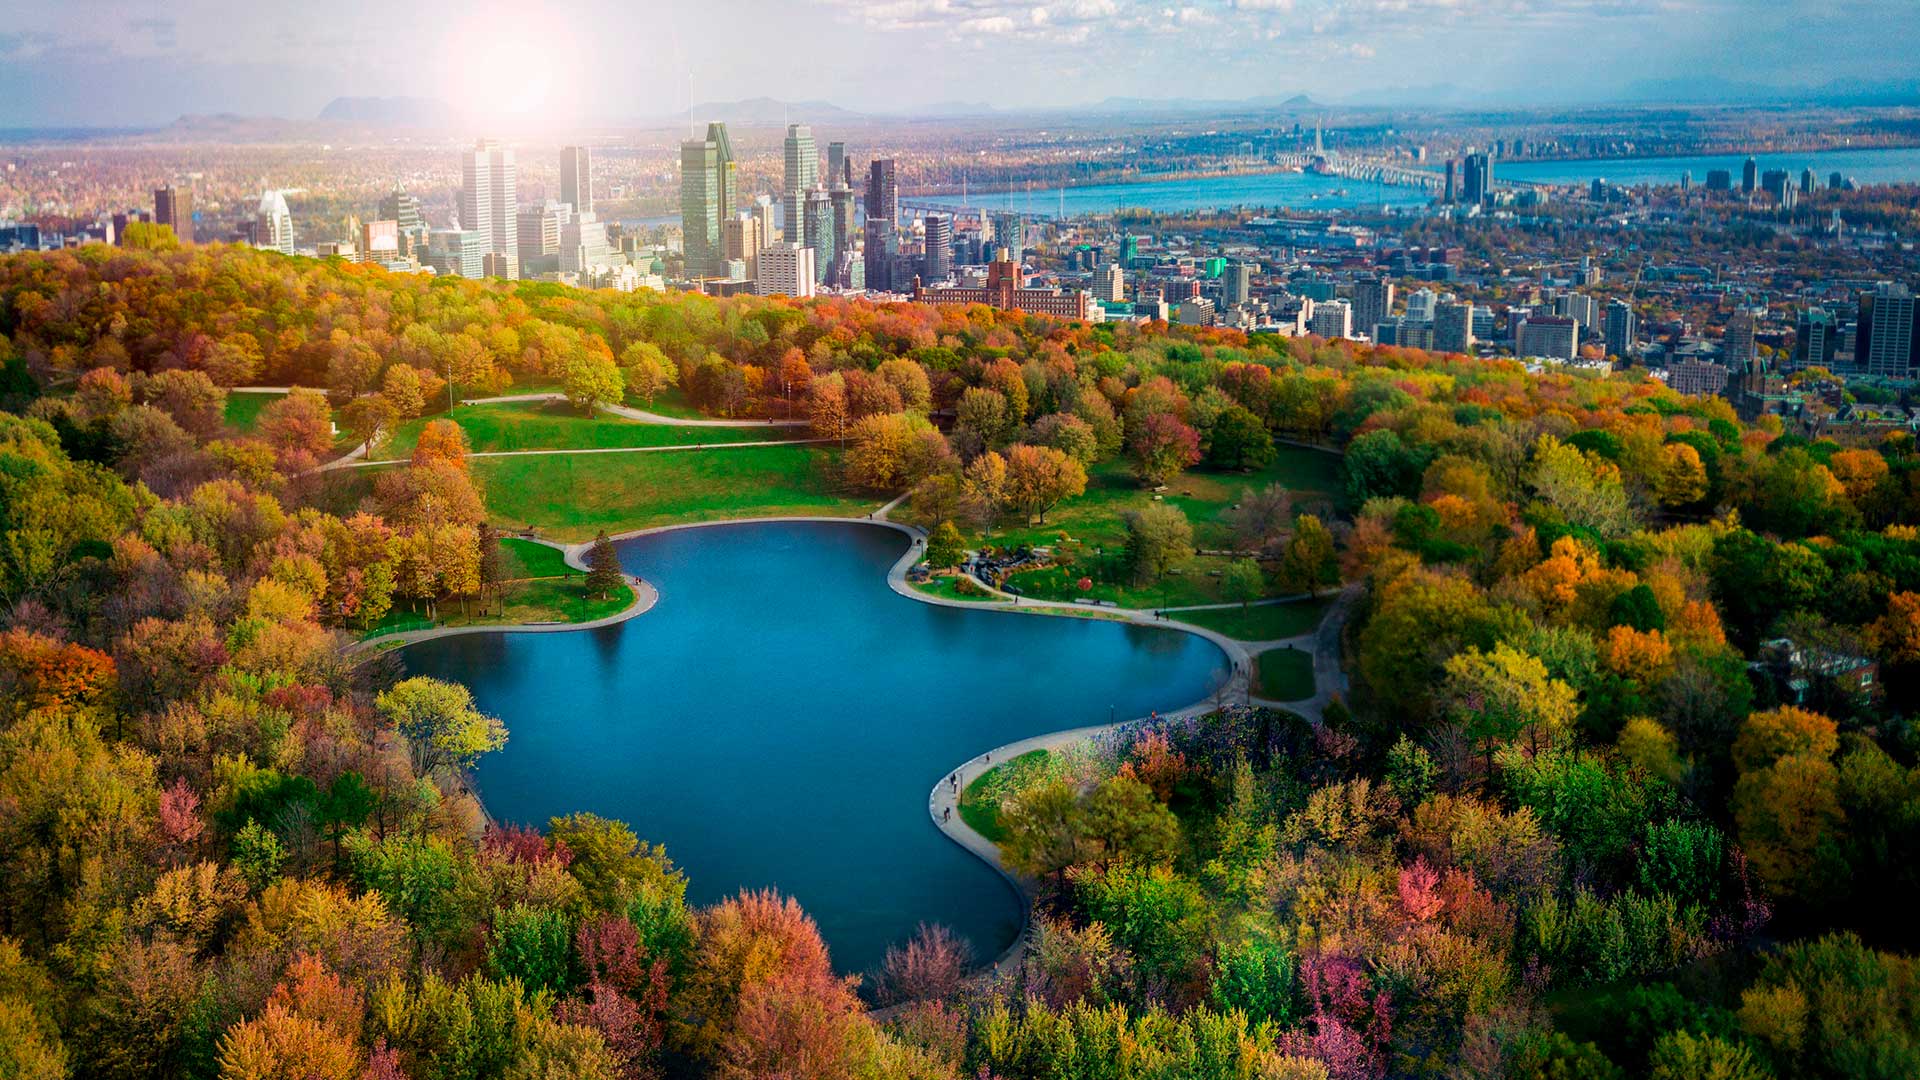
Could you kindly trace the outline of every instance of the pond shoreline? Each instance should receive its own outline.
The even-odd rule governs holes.
[[[1253,670],[1252,656],[1243,644],[1219,632],[1134,609],[1094,608],[1070,603],[1016,598],[1014,603],[986,605],[927,595],[907,583],[907,571],[921,560],[926,531],[885,517],[893,503],[865,517],[799,515],[740,518],[649,527],[607,536],[611,543],[675,531],[736,525],[797,524],[840,524],[874,526],[904,534],[910,542],[884,575],[891,592],[916,602],[955,609],[1112,621],[1179,631],[1207,641],[1220,651],[1228,671],[1226,680],[1197,701],[1160,715],[1170,717],[1202,714],[1218,702],[1245,698]],[[1032,895],[1029,884],[1003,866],[997,846],[963,824],[956,813],[943,821],[943,809],[957,804],[957,794],[942,802],[948,779],[937,777],[927,804],[930,821],[948,839],[989,866],[1011,886],[1021,905],[1021,927],[1012,941],[987,968],[995,972],[1006,968],[1023,955],[1032,915]],[[366,643],[369,656],[399,650],[422,641],[466,634],[495,633],[550,633],[595,629],[624,622],[651,611],[662,596],[658,587],[636,575],[627,576],[637,598],[629,608],[606,618],[578,624],[507,624],[491,626],[433,628]],[[1021,752],[1071,744],[1136,723],[1147,717],[1131,717],[1117,722],[1039,734],[983,752],[959,767],[959,791],[990,766],[989,759],[1007,760]],[[569,566],[585,570],[585,557],[593,542],[565,543],[533,537],[533,541],[560,551]],[[467,781],[463,789],[476,801],[485,820],[493,820],[475,783]]]

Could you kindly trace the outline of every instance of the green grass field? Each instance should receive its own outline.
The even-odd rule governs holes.
[[[1037,766],[1049,753],[1045,750],[1033,750],[1019,756],[1012,761],[995,766],[980,775],[961,792],[957,810],[964,823],[985,838],[997,844],[1005,838],[1006,832],[999,822],[999,806],[986,793],[992,789],[995,778],[1010,767]]]
[[[1045,524],[1005,526],[972,541],[1006,547],[1053,545],[1064,565],[1015,575],[1011,583],[1029,596],[1048,600],[1101,599],[1136,608],[1221,602],[1220,578],[1214,575],[1231,560],[1221,557],[1198,556],[1179,573],[1145,587],[1132,584],[1118,556],[1126,536],[1122,513],[1152,505],[1155,493],[1142,489],[1125,462],[1113,461],[1096,466],[1090,473],[1086,493],[1055,508]],[[1295,492],[1296,505],[1333,499],[1340,483],[1340,460],[1330,454],[1283,446],[1271,467],[1251,474],[1192,471],[1175,478],[1160,500],[1181,509],[1193,527],[1196,548],[1223,549],[1232,545],[1231,510],[1246,493],[1279,482]],[[1080,577],[1092,578],[1093,588],[1083,592],[1075,586]]]
[[[564,555],[560,550],[538,543],[506,536],[498,541],[504,553],[503,577],[507,579],[557,577],[580,573],[566,564]]]
[[[739,428],[684,427],[644,423],[603,414],[585,417],[564,402],[518,402],[460,406],[452,417],[466,432],[472,451],[489,452],[543,449],[596,449],[751,442],[793,438],[793,429],[766,426]],[[387,445],[377,450],[378,459],[408,459],[425,424],[445,415],[418,418],[402,424]]]
[[[470,467],[495,523],[508,528],[534,527],[555,538],[574,541],[590,539],[602,529],[611,533],[663,525],[771,515],[863,516],[878,507],[878,501],[839,493],[832,488],[829,473],[835,451],[811,446],[771,446],[692,452],[500,458],[475,460]]]
[[[224,422],[229,429],[239,434],[251,434],[256,432],[260,415],[267,405],[285,396],[277,393],[230,392],[227,397],[224,410]]]
[[[952,600],[974,603],[1004,603],[1009,602],[1000,597],[976,592],[961,592],[961,584],[965,579],[955,575],[934,578],[927,582],[911,582],[911,587],[917,591],[927,595]]]
[[[704,419],[708,417],[688,401],[681,390],[676,387],[656,395],[650,403],[635,395],[628,394],[624,403],[632,407],[664,416],[686,419]]]
[[[1304,650],[1283,647],[1262,652],[1256,659],[1255,695],[1270,700],[1289,702],[1305,700],[1313,697],[1315,690],[1312,654]]]
[[[1287,603],[1256,605],[1245,608],[1215,609],[1172,613],[1173,617],[1181,621],[1204,627],[1242,641],[1266,641],[1294,637],[1308,632],[1318,626],[1331,602],[1325,598]]]

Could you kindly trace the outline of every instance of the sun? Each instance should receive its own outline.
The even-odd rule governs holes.
[[[444,69],[457,97],[451,104],[475,124],[490,130],[508,126],[522,127],[548,105],[553,95],[555,78],[554,52],[541,43],[492,26],[451,36]]]

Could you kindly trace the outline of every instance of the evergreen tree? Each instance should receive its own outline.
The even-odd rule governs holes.
[[[617,553],[603,530],[596,538],[587,556],[586,588],[603,599],[621,584],[623,577]]]

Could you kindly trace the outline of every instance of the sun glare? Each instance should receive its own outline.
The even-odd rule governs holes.
[[[455,35],[444,64],[448,83],[458,95],[453,104],[469,121],[485,129],[536,127],[544,118],[541,114],[555,98],[556,69],[550,40],[536,43],[491,28]]]

